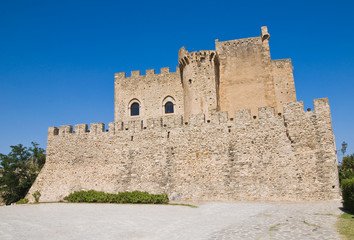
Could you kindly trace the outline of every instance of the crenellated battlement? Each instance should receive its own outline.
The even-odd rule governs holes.
[[[191,63],[201,63],[205,61],[211,62],[214,61],[218,61],[217,59],[217,55],[216,51],[212,50],[204,50],[189,52],[184,48],[186,47],[183,47],[179,50],[178,55],[179,63],[180,67],[183,67]]]
[[[171,72],[169,67],[165,67],[160,69],[160,73],[156,73],[155,69],[149,69],[145,71],[145,75],[141,74],[141,71],[131,71],[131,72],[130,76],[127,76],[125,72],[115,73],[115,81],[126,80],[142,79],[147,77],[148,78],[160,77],[163,76],[171,74],[179,74],[179,67],[176,67],[176,71],[175,72]]]
[[[229,115],[228,112],[222,112],[214,111],[210,113],[210,119],[206,118],[205,114],[192,114],[188,119],[184,119],[182,115],[170,115],[154,118],[150,118],[146,120],[142,118],[124,122],[123,121],[111,122],[108,125],[108,129],[106,129],[104,123],[91,123],[89,129],[87,124],[76,124],[73,129],[73,125],[63,125],[58,128],[54,127],[48,127],[48,135],[55,136],[69,136],[73,134],[77,135],[88,134],[92,135],[103,134],[123,134],[127,131],[132,132],[138,132],[148,130],[156,130],[160,131],[161,129],[182,128],[187,130],[190,128],[201,126],[205,126],[210,127],[223,125],[232,128],[246,127],[250,124],[262,124],[281,120],[284,121],[298,121],[299,118],[311,118],[321,120],[330,118],[330,110],[328,100],[327,98],[323,98],[314,100],[315,111],[309,111],[305,112],[303,102],[295,102],[284,104],[284,114],[276,114],[274,107],[262,107],[258,109],[258,115],[251,115],[250,109],[236,110],[233,115]]]
[[[336,168],[334,137],[331,128],[330,110],[327,98],[314,100],[314,111],[305,111],[303,102],[292,102],[284,105],[284,114],[276,114],[274,107],[260,107],[256,116],[252,115],[250,109],[238,110],[231,115],[226,112],[212,111],[208,120],[204,114],[195,114],[186,119],[177,114],[153,118],[125,121],[109,122],[108,129],[101,123],[80,124],[48,128],[48,158],[46,164],[32,188],[28,196],[37,190],[41,192],[43,201],[59,200],[73,191],[84,189],[92,189],[109,192],[142,190],[157,193],[166,192],[175,200],[270,200],[283,201],[337,199],[339,191],[338,179]]]

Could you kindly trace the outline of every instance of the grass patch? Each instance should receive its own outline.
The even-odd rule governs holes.
[[[333,214],[326,214],[314,213],[316,214],[312,214],[315,215],[326,216],[330,216],[337,217],[337,215]]]
[[[275,225],[274,225],[269,228],[269,232],[274,231],[278,231],[279,230],[278,227],[282,224],[277,224]]]
[[[316,231],[319,227],[320,229],[320,226],[315,224],[311,224],[305,221],[302,222],[308,226],[313,227],[314,227],[313,231]]]
[[[340,215],[336,224],[337,229],[343,239],[348,239],[346,240],[354,239],[354,215],[349,213],[342,213],[344,214]]]
[[[29,200],[26,198],[22,199],[20,199],[20,200],[15,203],[17,204],[28,204]]]
[[[174,203],[172,204],[166,204],[169,205],[174,205],[181,206],[185,206],[193,208],[198,208],[198,206],[189,204],[180,204]]]

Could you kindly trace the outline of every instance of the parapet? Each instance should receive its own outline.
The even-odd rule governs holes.
[[[127,77],[125,72],[117,73],[115,73],[115,81],[126,80],[131,80],[136,79],[149,77],[153,78],[155,76],[162,76],[172,74],[179,74],[179,67],[176,67],[176,71],[175,72],[171,72],[169,67],[165,67],[160,69],[160,73],[156,73],[155,69],[149,69],[145,71],[147,73],[144,75],[142,75],[140,71],[131,71],[131,76],[129,77]]]
[[[218,59],[217,54],[215,50],[205,50],[190,52],[190,53],[184,48],[186,47],[182,47],[178,52],[179,66],[183,67],[191,63],[196,63],[204,61],[218,61]]]
[[[105,133],[110,134],[119,134],[128,130],[130,133],[141,132],[145,130],[154,130],[161,131],[161,129],[165,129],[199,127],[206,125],[209,127],[226,126],[229,128],[233,126],[238,127],[246,127],[251,124],[259,124],[270,123],[284,119],[285,123],[297,124],[301,124],[304,118],[323,122],[326,126],[330,126],[331,120],[329,103],[327,98],[323,98],[314,100],[315,111],[304,111],[304,106],[303,102],[292,102],[284,104],[284,114],[277,116],[273,107],[262,107],[258,109],[258,116],[251,116],[251,109],[236,110],[234,116],[228,116],[228,112],[211,111],[209,116],[201,114],[190,115],[189,119],[183,119],[183,115],[168,115],[155,118],[150,118],[145,121],[142,118],[124,122],[120,121],[109,123],[109,130],[105,130],[105,123],[90,123],[90,129],[88,129],[88,124],[76,124],[73,132],[73,128],[72,125],[64,125],[59,127],[59,129],[55,127],[48,127],[48,136],[56,136],[83,135],[87,134],[92,135],[96,135]]]
[[[220,54],[224,52],[226,52],[231,49],[237,49],[247,47],[250,45],[254,45],[257,44],[261,45],[264,41],[268,41],[270,37],[270,35],[266,26],[262,26],[264,27],[261,27],[261,36],[257,37],[253,37],[237,39],[233,40],[223,41],[215,40],[215,44],[218,54]]]
[[[314,106],[314,111],[308,111],[309,114],[317,119],[325,118],[325,119],[329,120],[331,119],[330,108],[328,98],[323,98],[319,99],[315,99],[313,100]],[[292,119],[297,117],[302,116],[305,114],[304,105],[302,101],[298,101],[300,102],[292,102],[284,104],[284,117],[287,119]]]

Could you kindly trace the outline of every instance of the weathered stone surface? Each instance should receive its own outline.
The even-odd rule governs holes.
[[[222,116],[219,112],[212,115],[210,123],[206,121],[203,115],[192,115],[187,125],[183,124],[181,116],[157,119],[158,125],[147,124],[146,128],[131,128],[106,131],[102,129],[103,124],[90,124],[97,130],[88,132],[76,131],[61,131],[56,135],[51,127],[48,134],[47,161],[27,197],[31,198],[31,194],[37,190],[41,192],[41,201],[56,201],[76,190],[88,189],[110,192],[141,190],[153,193],[167,193],[175,199],[186,200],[323,200],[339,198],[338,178],[336,168],[337,163],[336,159],[333,133],[331,127],[330,111],[327,99],[316,99],[314,112],[304,112],[301,101],[285,105],[284,116],[275,116],[272,108],[259,108],[259,118],[240,123],[235,116],[236,121],[221,122]],[[115,124],[121,125],[123,123],[110,123],[111,127]],[[72,129],[66,126],[61,129]]]

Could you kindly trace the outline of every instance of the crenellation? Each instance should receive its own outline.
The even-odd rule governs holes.
[[[330,116],[331,116],[330,112],[330,108],[328,98],[321,98],[319,99],[314,99],[314,111],[316,115],[316,116],[321,117],[328,118],[326,119],[330,120]]]
[[[140,71],[138,70],[136,71],[131,71],[131,78],[137,78],[141,76],[142,76]]]
[[[148,77],[156,74],[155,71],[155,69],[148,69],[150,70],[146,70],[146,76]]]
[[[148,119],[147,120],[147,128],[150,129],[161,129],[162,125],[161,125],[162,123],[161,118],[150,118]]]
[[[49,127],[48,130],[48,136],[55,136],[59,134],[59,129],[56,127]]]
[[[219,112],[219,122],[222,123],[226,123],[227,122],[229,118],[228,117],[228,112]]]
[[[118,134],[119,132],[124,130],[124,122],[120,121],[116,121],[118,122],[110,122],[109,125],[109,132],[112,134]]]
[[[263,108],[259,108],[259,110],[258,115],[259,119],[264,120],[274,119],[275,117],[275,108],[273,107],[261,107]]]
[[[304,113],[304,105],[302,101],[298,101],[300,102],[292,102],[284,104],[284,117],[294,118],[295,117],[299,115],[303,115]]]
[[[194,114],[189,116],[189,122],[188,120],[189,125],[194,127],[196,126],[200,126],[204,124],[205,122],[205,114]]]
[[[183,126],[183,116],[181,115],[167,115],[162,117],[162,126],[165,127],[170,128],[174,128]]]
[[[239,125],[246,125],[250,123],[252,119],[251,112],[251,110],[249,109],[244,109],[242,110],[236,110],[235,113],[235,123]]]
[[[74,128],[76,134],[80,135],[84,134],[88,132],[88,124],[76,124]]]
[[[71,133],[73,132],[73,128],[72,125],[61,125],[63,126],[59,126],[59,135],[62,136],[66,136],[66,135]]]
[[[165,67],[160,69],[161,75],[169,74],[170,72],[170,68],[169,67]]]
[[[125,72],[121,72],[119,73],[115,73],[115,78],[119,80],[127,78],[126,77],[126,73]]]
[[[91,123],[90,126],[90,134],[93,135],[100,134],[104,132],[105,132],[105,124],[103,123]]]

